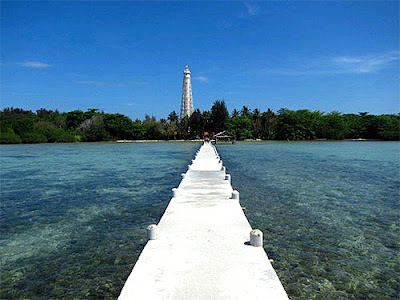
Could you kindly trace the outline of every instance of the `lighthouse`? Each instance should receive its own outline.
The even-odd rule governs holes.
[[[183,81],[182,94],[181,107],[181,111],[180,115],[181,119],[192,114],[194,110],[193,105],[192,87],[191,84],[191,73],[188,66],[186,66],[183,72]]]

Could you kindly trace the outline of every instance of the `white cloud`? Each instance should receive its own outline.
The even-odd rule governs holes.
[[[53,66],[51,65],[43,62],[37,61],[26,61],[28,62],[20,63],[19,65],[24,67],[35,68],[48,68]]]
[[[394,63],[400,60],[400,52],[396,51],[392,51],[384,53],[359,56],[339,56],[311,59],[300,59],[291,61],[290,64],[287,62],[281,64],[290,65],[290,67],[276,69],[270,68],[261,69],[261,73],[265,75],[283,75],[290,76],[313,75],[324,75],[347,74],[361,74],[376,73],[390,66]]]
[[[198,76],[193,78],[196,80],[202,82],[208,82],[208,78],[204,76]]]
[[[128,106],[138,106],[139,104],[135,102],[125,102],[127,103],[123,103],[123,105]]]
[[[334,62],[340,67],[350,73],[371,73],[376,72],[386,67],[400,58],[400,53],[396,51],[389,52],[378,55],[358,56],[360,57],[348,56],[335,57]]]
[[[258,14],[259,14],[260,10],[260,8],[257,4],[253,3],[246,2],[245,5],[247,10],[247,14],[250,16],[254,16]]]
[[[239,17],[240,18],[247,18],[255,16],[259,14],[260,13],[260,9],[259,5],[253,2],[246,2],[244,3],[245,7],[245,11],[240,14]]]

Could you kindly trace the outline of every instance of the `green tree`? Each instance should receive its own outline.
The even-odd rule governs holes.
[[[186,115],[185,117],[181,119],[178,125],[178,134],[180,139],[188,139],[190,136],[189,119],[188,115],[187,117]]]
[[[169,124],[175,123],[176,125],[178,122],[179,118],[176,112],[174,111],[172,111],[168,116],[167,121],[168,119]]]
[[[259,109],[255,109],[252,116],[253,122],[253,130],[252,132],[253,138],[257,139],[261,138],[263,130],[262,121],[261,115]]]
[[[379,121],[377,117],[366,112],[362,112],[361,114],[360,112],[361,121],[365,129],[364,134],[360,137],[367,139],[378,139],[379,137]]]
[[[223,131],[225,128],[225,124],[229,117],[229,114],[226,106],[224,101],[222,100],[223,101],[216,100],[218,101],[215,101],[211,109],[211,112],[209,120],[210,120],[210,125],[211,131],[215,132],[216,133]]]
[[[85,122],[86,117],[83,112],[84,111],[78,110],[73,110],[75,111],[68,112],[66,115],[66,124],[67,128],[71,128],[76,129],[81,125],[84,120]]]
[[[35,123],[38,119],[36,115],[30,111],[25,110],[16,108],[5,108],[0,114],[0,127],[4,129],[9,128],[13,129],[14,133],[21,137],[29,132],[32,132],[34,128],[33,128]]]
[[[242,115],[237,115],[237,116],[230,118],[227,122],[226,127],[228,132],[234,134],[238,140],[240,140],[252,138],[252,131],[254,126],[252,120]]]
[[[104,114],[104,126],[105,130],[109,133],[109,135],[115,139],[127,139],[125,140],[133,139],[134,135],[134,128],[132,120],[128,117],[121,114]]]
[[[178,134],[178,127],[176,123],[170,123],[172,124],[167,124],[166,135],[167,133],[167,139],[172,139],[176,140],[176,138]]]
[[[156,118],[153,116],[146,115],[143,123],[144,133],[144,138],[150,140],[155,140],[162,139],[163,135],[162,134],[161,127],[159,122],[157,122]]]
[[[132,124],[132,139],[137,140],[143,139],[145,134],[145,130],[143,125],[141,121],[139,120],[135,120]]]
[[[91,118],[86,120],[78,127],[78,131],[82,133],[82,140],[86,142],[93,142],[109,140],[110,136],[108,132],[106,131],[104,123],[104,116],[102,115],[93,115]]]
[[[204,127],[205,123],[203,117],[203,116],[199,109],[196,109],[191,115],[189,119],[189,121],[190,137],[193,138],[197,137],[199,138],[203,136],[204,131]]]
[[[66,114],[60,114],[57,110],[53,111],[42,108],[38,110],[37,109],[36,114],[37,116],[40,120],[52,123],[53,124],[58,128],[61,128],[66,129]]]
[[[246,106],[243,106],[240,114],[242,114],[240,115],[246,118],[252,118],[252,113],[250,109]]]
[[[204,124],[204,126],[203,131],[205,132],[209,132],[211,131],[210,116],[210,112],[206,110],[202,112],[202,117]]]
[[[324,138],[328,139],[339,140],[344,138],[346,134],[345,129],[346,129],[344,119],[342,115],[336,111],[331,113],[324,115],[319,119],[318,124],[318,129],[317,136],[320,138]]]
[[[380,115],[382,116],[377,116],[378,122],[378,138],[382,139],[383,140],[400,140],[400,116],[398,115]]]
[[[232,117],[235,117],[239,115],[239,113],[237,109],[234,109],[232,113]]]
[[[283,108],[278,111],[277,119],[276,132],[276,138],[280,139],[295,140],[310,140],[316,138],[317,133],[316,133],[318,124],[322,115],[319,111],[313,112],[306,110],[301,110],[293,111],[286,108]]]
[[[21,137],[16,134],[12,128],[0,128],[0,144],[18,144],[22,142],[22,141]]]
[[[366,135],[366,130],[365,125],[360,115],[352,114],[346,114],[342,115],[345,125],[345,138],[351,139],[355,139],[363,137]]]
[[[47,143],[48,141],[45,135],[42,133],[38,131],[32,131],[28,132],[25,132],[22,136],[22,142],[25,143],[29,144],[36,143]]]
[[[262,113],[261,118],[261,138],[265,140],[268,140],[275,139],[275,135],[277,123],[277,118],[275,114],[272,110],[268,109],[266,112]]]

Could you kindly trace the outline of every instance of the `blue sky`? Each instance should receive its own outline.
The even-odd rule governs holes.
[[[348,112],[399,113],[399,3],[395,1],[341,1],[201,2],[105,2],[101,1],[67,2],[2,1],[1,9],[1,108],[12,106],[35,110],[42,107],[64,111],[76,109],[98,108],[107,112],[119,112],[134,118],[143,118],[146,113],[158,117],[166,117],[171,110],[179,111],[182,83],[182,72],[185,65],[189,65],[193,75],[192,83],[195,108],[208,109],[216,99],[224,99],[230,111],[243,105],[264,110],[282,108]]]

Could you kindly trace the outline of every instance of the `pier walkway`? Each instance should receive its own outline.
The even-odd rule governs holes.
[[[122,300],[133,299],[249,299],[289,299],[263,248],[250,245],[250,233],[252,229],[239,203],[239,193],[233,190],[230,181],[230,175],[226,173],[215,147],[209,143],[204,143],[189,167],[177,189],[173,189],[174,195],[158,225],[148,228],[148,241],[126,282],[118,299]],[[255,239],[251,244],[257,244],[257,235]]]

